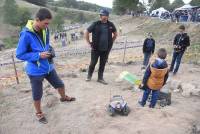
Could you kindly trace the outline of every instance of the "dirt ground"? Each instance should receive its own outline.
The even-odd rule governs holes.
[[[179,92],[172,92],[172,102],[171,106],[161,107],[157,105],[155,109],[148,108],[148,105],[144,107],[139,106],[138,102],[141,98],[143,92],[134,87],[129,83],[125,81],[116,81],[119,75],[123,71],[128,71],[142,79],[143,73],[141,70],[142,57],[141,48],[133,48],[127,50],[125,63],[129,62],[130,64],[123,64],[123,50],[115,51],[111,52],[109,60],[105,70],[105,80],[110,84],[104,85],[96,82],[97,76],[98,64],[91,82],[86,82],[85,80],[87,73],[83,71],[87,69],[90,59],[90,55],[88,54],[81,56],[70,56],[63,58],[56,58],[55,60],[57,72],[61,77],[65,84],[67,93],[68,94],[77,98],[76,102],[68,103],[60,103],[58,93],[45,81],[44,86],[44,91],[42,102],[42,108],[48,120],[48,125],[41,124],[36,120],[34,108],[33,107],[30,86],[28,78],[24,76],[20,78],[20,85],[14,84],[5,87],[0,90],[0,134],[81,134],[133,134],[199,134],[198,130],[200,126],[200,96],[183,97]],[[175,76],[170,76],[170,81],[178,80],[184,83],[196,84],[200,88],[200,78],[199,80],[200,71],[192,71],[195,70],[200,70],[200,67],[192,64],[183,63],[178,74]],[[110,100],[110,96],[117,95],[122,95],[127,102],[131,110],[128,116],[122,116],[118,115],[114,117],[109,116],[107,109]],[[135,41],[143,39],[143,37],[139,36],[137,38],[131,39]],[[18,65],[18,68],[22,68],[23,65]],[[171,57],[168,57],[169,64]]]

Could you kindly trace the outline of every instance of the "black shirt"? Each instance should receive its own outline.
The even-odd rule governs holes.
[[[45,45],[44,39],[43,38],[43,34],[42,30],[38,31],[34,30],[34,31],[38,36],[42,42],[43,44],[41,45]]]
[[[109,47],[109,32],[108,30],[110,29],[108,23],[100,23],[99,29],[100,27],[99,34],[99,41],[97,45],[99,51],[107,51]],[[90,34],[94,29],[95,31],[96,24],[94,23],[87,28],[87,29]],[[112,32],[116,32],[116,28],[113,26]]]

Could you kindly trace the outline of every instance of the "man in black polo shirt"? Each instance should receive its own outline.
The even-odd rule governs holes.
[[[98,79],[97,81],[101,83],[106,85],[107,83],[103,78],[103,74],[106,62],[107,62],[108,56],[113,44],[113,43],[117,36],[117,33],[115,25],[112,22],[108,21],[109,13],[107,10],[103,9],[100,12],[100,20],[93,23],[87,29],[85,33],[85,37],[87,42],[90,46],[92,50],[91,51],[91,60],[89,68],[88,75],[86,81],[91,81],[92,75],[94,71],[96,65],[98,61],[99,56],[100,58],[100,62],[98,74]],[[89,34],[92,33],[92,42],[90,41]]]

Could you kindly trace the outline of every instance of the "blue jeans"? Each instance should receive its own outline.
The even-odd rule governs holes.
[[[170,71],[172,71],[175,75],[177,73],[180,66],[181,60],[184,53],[184,51],[182,52],[175,52],[174,50],[173,55],[173,56],[171,64]]]
[[[150,103],[149,107],[154,108],[157,102],[158,97],[159,93],[159,90],[154,90],[147,88],[144,90],[143,97],[141,103],[142,107],[143,106],[145,105],[150,93],[152,92],[151,102]]]
[[[151,52],[148,52],[144,53],[144,58],[143,65],[147,67],[149,63],[149,59],[150,59],[152,53]]]

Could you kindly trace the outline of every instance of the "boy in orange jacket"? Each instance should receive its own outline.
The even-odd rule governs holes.
[[[152,96],[151,101],[149,106],[150,108],[154,108],[157,102],[159,91],[163,86],[166,82],[168,77],[168,65],[165,59],[167,55],[166,49],[162,48],[158,50],[157,55],[158,56],[153,63],[148,66],[146,70],[144,75],[142,84],[141,86],[143,87],[144,91],[142,100],[138,103],[142,106],[144,106],[145,105],[149,95],[152,91]]]

